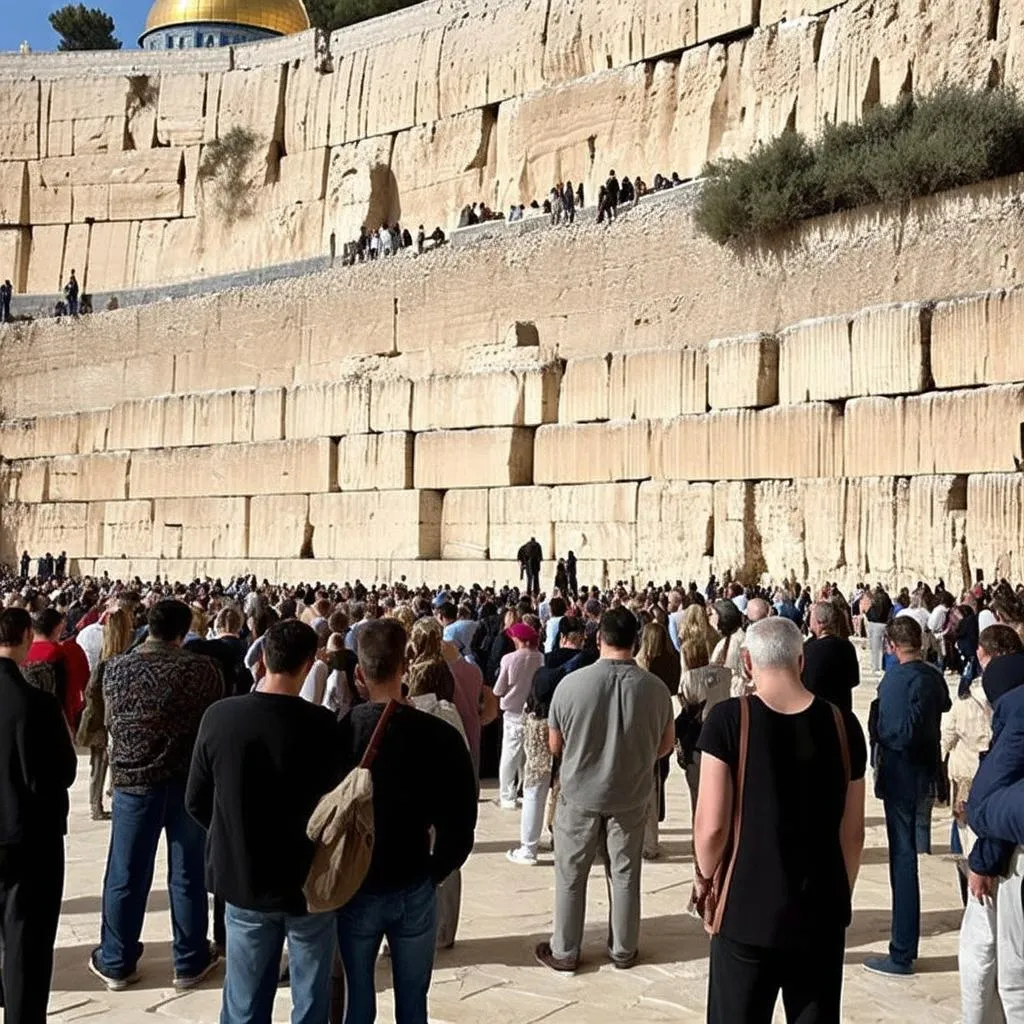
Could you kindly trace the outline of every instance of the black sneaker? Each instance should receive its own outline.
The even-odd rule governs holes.
[[[186,975],[175,973],[173,980],[173,986],[176,991],[187,991],[198,986],[219,966],[221,958],[211,945],[209,962],[202,970],[194,974]]]
[[[139,981],[139,975],[137,969],[125,974],[106,972],[98,963],[99,946],[92,951],[89,958],[88,967],[91,973],[101,980],[108,990],[114,992],[123,991]]]

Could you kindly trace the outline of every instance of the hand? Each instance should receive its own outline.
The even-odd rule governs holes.
[[[991,877],[979,875],[970,870],[968,877],[968,886],[971,893],[978,901],[983,903],[986,898],[992,898],[995,890],[995,879]]]

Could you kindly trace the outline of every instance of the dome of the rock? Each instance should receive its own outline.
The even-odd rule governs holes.
[[[147,49],[192,49],[231,45],[302,32],[311,26],[302,0],[155,0],[147,18],[145,29],[140,39],[140,45]]]

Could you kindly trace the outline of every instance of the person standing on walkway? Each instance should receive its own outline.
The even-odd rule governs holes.
[[[336,937],[335,913],[307,913],[303,886],[312,863],[314,846],[307,836],[307,823],[320,798],[336,786],[343,775],[337,721],[331,712],[298,697],[317,654],[318,636],[310,626],[293,619],[273,625],[264,636],[263,655],[267,671],[259,690],[219,701],[204,714],[192,759],[186,795],[187,810],[206,831],[206,888],[226,902],[226,971],[220,1024],[270,1024],[283,945],[288,942],[293,1024],[323,1024],[327,1020]]]
[[[882,672],[885,647],[886,627],[892,615],[893,607],[892,600],[879,582],[873,591],[862,598],[862,611],[866,625],[866,631],[869,644],[871,669],[878,673]]]
[[[560,791],[555,822],[555,912],[552,939],[535,947],[537,962],[559,972],[575,972],[580,960],[585,917],[587,882],[595,857],[604,861],[610,901],[609,955],[617,968],[629,969],[639,958],[640,888],[645,821],[656,761],[672,751],[674,740],[673,708],[667,686],[656,676],[640,668],[632,658],[639,624],[629,609],[620,606],[603,614],[599,630],[600,660],[563,678],[552,698],[548,718],[552,754],[562,757]]]
[[[0,611],[0,762],[5,766],[0,775],[0,949],[2,989],[0,1001],[7,1024],[45,1024],[53,965],[54,949],[64,884],[64,844],[69,806],[68,791],[76,776],[77,760],[60,706],[54,696],[29,685],[19,671],[33,639],[32,623],[25,609],[11,608]]]
[[[920,930],[920,895],[917,854],[927,851],[929,836],[922,827],[924,808],[929,812],[939,763],[941,717],[953,707],[942,674],[922,659],[923,631],[915,618],[897,617],[887,627],[887,642],[898,663],[887,670],[878,688],[878,708],[876,730],[876,795],[883,801],[889,850],[889,870],[892,899],[892,922],[889,955],[867,959],[863,965],[867,970],[890,976],[910,976],[918,953]]]
[[[181,649],[193,617],[188,605],[168,598],[155,603],[148,614],[148,637],[140,646],[106,664],[103,691],[109,731],[108,751],[113,788],[111,837],[104,882],[101,942],[91,955],[88,967],[112,991],[120,991],[138,981],[137,965],[142,952],[140,937],[161,832],[166,832],[169,864],[168,884],[173,931],[174,987],[180,991],[196,987],[216,965],[217,959],[207,941],[208,903],[204,880],[204,831],[184,809],[185,788],[194,745],[204,711],[224,694],[221,672],[212,660]]]
[[[789,1024],[840,1024],[845,932],[851,921],[851,898],[863,851],[866,751],[863,733],[855,717],[809,692],[801,683],[802,637],[795,623],[775,616],[752,625],[747,631],[743,657],[757,694],[720,702],[709,713],[700,738],[701,771],[694,827],[695,895],[700,908],[710,880],[724,867],[728,880],[712,928],[708,1002],[708,1024],[770,1024],[780,990]],[[730,834],[738,821],[739,835]],[[742,799],[734,815],[734,800]]]
[[[807,690],[847,711],[852,711],[852,691],[860,683],[860,669],[856,650],[851,642],[842,635],[841,611],[832,602],[823,600],[812,605],[809,620],[811,637],[804,645],[803,684]]]
[[[505,630],[515,649],[503,657],[494,691],[495,696],[499,698],[503,719],[502,747],[499,768],[499,806],[504,810],[517,810],[517,793],[522,779],[524,760],[524,708],[531,693],[535,675],[544,663],[544,657],[538,649],[539,635],[532,626],[519,621]]]
[[[470,756],[462,736],[451,725],[402,702],[402,684],[406,669],[406,633],[398,619],[381,619],[368,623],[358,636],[358,677],[370,700],[352,709],[340,725],[345,770],[358,766],[385,711],[394,704],[370,769],[373,785],[374,842],[368,874],[358,893],[337,912],[339,946],[347,984],[346,1024],[372,1024],[376,1019],[375,969],[382,942],[387,937],[391,961],[396,1024],[428,1024],[427,997],[431,981],[438,923],[437,887],[462,866],[472,849],[477,816],[477,785]]]
[[[78,745],[90,749],[90,808],[93,821],[110,820],[111,814],[103,809],[103,796],[108,767],[106,715],[102,689],[106,665],[110,659],[127,651],[132,641],[134,633],[132,615],[127,609],[120,608],[109,612],[102,627],[102,645],[100,658],[92,672],[85,693],[85,707],[76,737]]]

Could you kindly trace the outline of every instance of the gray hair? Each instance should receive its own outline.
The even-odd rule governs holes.
[[[786,618],[777,616],[768,618],[752,624],[746,632],[745,647],[749,653],[753,669],[770,669],[790,667],[796,669],[803,651],[803,641],[800,631],[794,622]]]
[[[840,622],[840,615],[839,610],[831,601],[818,601],[813,606],[813,614],[816,621],[826,634],[833,636],[839,636]]]

